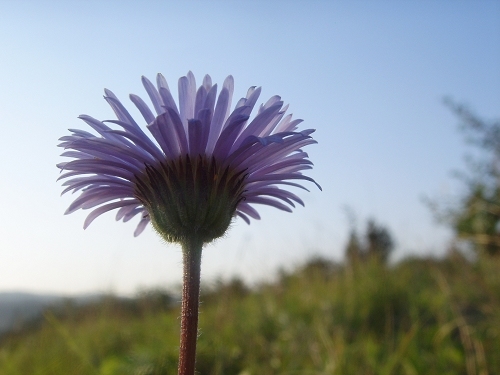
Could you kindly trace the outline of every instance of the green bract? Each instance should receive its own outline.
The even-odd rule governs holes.
[[[221,169],[215,159],[199,156],[192,159],[187,155],[174,160],[164,162],[154,166],[147,166],[144,173],[136,179],[136,196],[148,210],[153,226],[164,239],[170,242],[183,242],[194,237],[203,242],[207,243],[223,235],[229,226],[234,215],[239,202],[243,199],[242,195],[245,177],[244,171],[234,171],[228,167]]]

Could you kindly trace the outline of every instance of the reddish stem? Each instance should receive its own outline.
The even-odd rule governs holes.
[[[200,272],[201,264],[202,242],[195,240],[193,241],[187,241],[182,245],[183,251],[183,267],[184,271],[183,278],[182,305],[179,361],[178,370],[178,375],[194,375],[195,371],[196,347],[198,332],[198,317],[200,284]]]

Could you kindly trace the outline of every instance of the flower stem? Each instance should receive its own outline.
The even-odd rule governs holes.
[[[198,317],[200,284],[200,273],[202,248],[203,242],[196,239],[187,241],[182,244],[183,256],[183,282],[182,301],[181,322],[180,347],[178,371],[178,375],[194,375],[195,370],[196,346],[198,331]]]

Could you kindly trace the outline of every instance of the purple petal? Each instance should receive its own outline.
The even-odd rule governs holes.
[[[121,207],[117,212],[115,219],[117,221],[121,220],[123,218],[128,214],[136,209],[137,209],[137,207],[133,205],[129,205],[127,206]]]
[[[180,155],[179,145],[176,141],[176,136],[175,132],[169,113],[165,112],[157,117],[148,127],[160,146],[167,157],[172,159]]]
[[[168,110],[169,117],[177,138],[177,143],[179,146],[181,156],[182,155],[186,155],[189,151],[188,143],[186,137],[187,125],[187,121],[185,129],[178,114],[170,108]]]
[[[310,190],[299,184],[287,181],[255,181],[257,182],[248,183],[247,186],[248,189],[256,189],[260,187],[269,186],[280,185],[284,185],[296,187],[307,191],[310,192]]]
[[[92,211],[87,217],[84,223],[84,229],[85,229],[90,225],[93,220],[102,214],[111,210],[131,204],[130,201],[123,200],[121,201],[115,202],[105,205],[102,206]]]
[[[133,198],[133,189],[116,187],[112,188],[108,187],[97,187],[89,190],[85,190],[80,196],[73,201],[65,212],[65,215],[72,213],[76,211],[81,208],[91,208],[97,205],[110,201],[117,199],[126,198]]]
[[[176,104],[170,91],[163,87],[160,87],[159,91],[163,101],[165,103],[163,106],[164,112],[168,110],[169,108],[174,111],[177,115],[179,115],[179,111]]]
[[[105,99],[111,107],[120,121],[127,123],[131,125],[136,129],[140,129],[138,125],[132,117],[118,99],[114,95],[112,92],[106,89],[105,91],[108,96],[105,96]]]
[[[196,94],[196,86],[194,77],[192,72],[188,72],[187,76],[181,77],[178,82],[179,100],[179,116],[185,130],[187,132],[187,120],[194,117],[194,102]]]
[[[210,129],[209,139],[207,145],[207,153],[210,154],[213,152],[216,143],[221,131],[223,122],[225,118],[225,114],[227,109],[230,98],[229,97],[229,92],[227,88],[223,88],[220,93],[217,102],[211,124]]]
[[[271,174],[263,176],[261,176],[253,180],[250,176],[247,181],[250,183],[250,182],[257,181],[278,181],[294,179],[300,179],[309,181],[313,183],[321,190],[322,190],[321,186],[317,183],[311,178],[307,176],[295,174]]]
[[[191,156],[196,156],[202,153],[201,151],[203,138],[201,121],[196,119],[192,119],[188,121],[189,143],[189,152]]]
[[[253,218],[253,219],[260,220],[261,218],[257,210],[245,202],[241,202],[239,203],[237,208],[240,212],[244,213],[249,216]]]
[[[205,154],[209,136],[210,132],[211,113],[211,109],[204,109],[199,112],[198,117],[199,120],[201,124],[202,134],[200,144],[200,154]]]
[[[279,144],[275,143],[261,149],[250,157],[241,161],[240,168],[250,168],[253,170],[257,169],[266,164],[270,164],[285,157],[304,146],[311,144],[317,143],[316,141],[310,138],[305,138],[300,133],[296,133],[295,135],[284,140],[284,144]],[[238,167],[235,164],[234,167]]]
[[[260,197],[249,197],[246,201],[247,203],[262,204],[274,207],[287,212],[292,212],[291,208],[283,204],[282,203],[270,198]]]
[[[212,86],[212,80],[210,76],[211,75],[206,74],[204,77],[203,82],[203,86],[207,92],[210,91],[210,90]]]
[[[131,140],[135,145],[139,146],[141,150],[147,152],[147,154],[143,154],[143,158],[146,160],[152,157],[159,161],[164,160],[164,156],[154,143],[147,137],[141,137],[137,135],[123,131],[117,130],[109,130],[110,133],[118,134]]]
[[[156,77],[156,79],[158,90],[161,88],[164,88],[170,91],[168,84],[164,76],[160,73],[158,73]]]
[[[278,113],[282,106],[283,102],[279,102],[271,107],[266,109],[257,116],[245,129],[240,135],[236,141],[233,146],[233,151],[238,148],[241,144],[248,136],[253,135],[258,136],[260,133]]]
[[[296,195],[291,192],[275,187],[264,187],[266,188],[254,189],[249,189],[245,196],[258,196],[265,195],[280,199],[290,199],[298,203],[304,207],[304,202]]]
[[[163,102],[163,108],[162,112],[166,111],[169,108],[173,109],[178,115],[179,111],[170,90],[167,82],[163,75],[159,74],[157,76],[157,81],[158,91],[160,95]]]
[[[287,122],[283,122],[283,121],[279,124],[278,125],[275,130],[274,133],[293,131],[297,128],[297,125],[303,121],[302,119],[298,119],[291,121],[291,116],[290,114],[290,118]]]
[[[162,108],[163,103],[159,94],[156,88],[155,87],[146,77],[142,76],[142,81],[143,85],[146,90],[155,109],[157,113],[157,115],[159,115],[164,112],[163,106]]]
[[[123,222],[127,222],[129,221],[138,214],[146,212],[147,213],[143,206],[138,206],[124,215],[123,220]]]
[[[60,194],[62,195],[69,191],[74,190],[73,192],[77,191],[86,186],[91,186],[97,184],[102,184],[106,185],[110,187],[128,187],[133,193],[133,184],[129,181],[117,178],[115,179],[109,176],[90,176],[82,178],[77,178],[70,180],[66,181],[63,185],[64,186],[70,185]]]
[[[148,216],[144,216],[139,223],[135,231],[134,232],[134,237],[136,237],[140,235],[143,232],[147,225],[150,221],[149,214]]]
[[[215,146],[213,153],[214,157],[220,160],[224,160],[229,153],[233,144],[234,140],[236,139],[242,128],[248,119],[248,116],[239,114],[237,113],[243,111],[245,107],[240,107],[239,109],[234,111],[231,115],[227,122],[231,123],[223,130]]]
[[[210,113],[214,113],[214,108],[217,95],[217,84],[214,84],[208,92],[207,96],[205,100],[204,108],[201,110],[206,109],[210,110]]]
[[[146,104],[139,96],[130,93],[129,97],[130,99],[135,105],[141,113],[145,120],[147,124],[152,123],[150,122],[154,121],[155,117],[148,106]]]
[[[200,86],[196,94],[195,104],[193,116],[199,113],[199,111],[206,107],[204,107],[204,106],[207,95],[207,91],[204,86]]]
[[[239,211],[238,212],[237,210],[236,215],[240,217],[249,225],[250,225],[250,221],[248,217],[246,215]]]
[[[69,162],[64,165],[63,170],[76,171],[73,175],[80,174],[101,174],[119,177],[123,178],[130,181],[134,178],[134,174],[135,174],[141,171],[134,169],[130,168],[122,163],[117,163],[109,161],[97,160],[74,160]],[[67,173],[64,177],[70,177]]]

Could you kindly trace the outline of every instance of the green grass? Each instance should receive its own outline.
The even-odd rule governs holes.
[[[388,268],[373,261],[345,267],[318,258],[291,273],[281,273],[277,282],[250,289],[237,280],[218,284],[203,293],[200,320],[200,336],[198,344],[197,371],[203,375],[231,374],[250,375],[286,374],[323,375],[331,374],[430,375],[462,374],[471,375],[500,374],[500,259],[488,258],[471,263],[456,254],[443,260],[410,259]],[[4,338],[0,343],[0,375],[48,375],[69,374],[130,375],[176,374],[179,333],[179,306],[157,293],[126,302],[111,298],[98,304],[79,308],[72,306],[47,313],[39,326]]]

